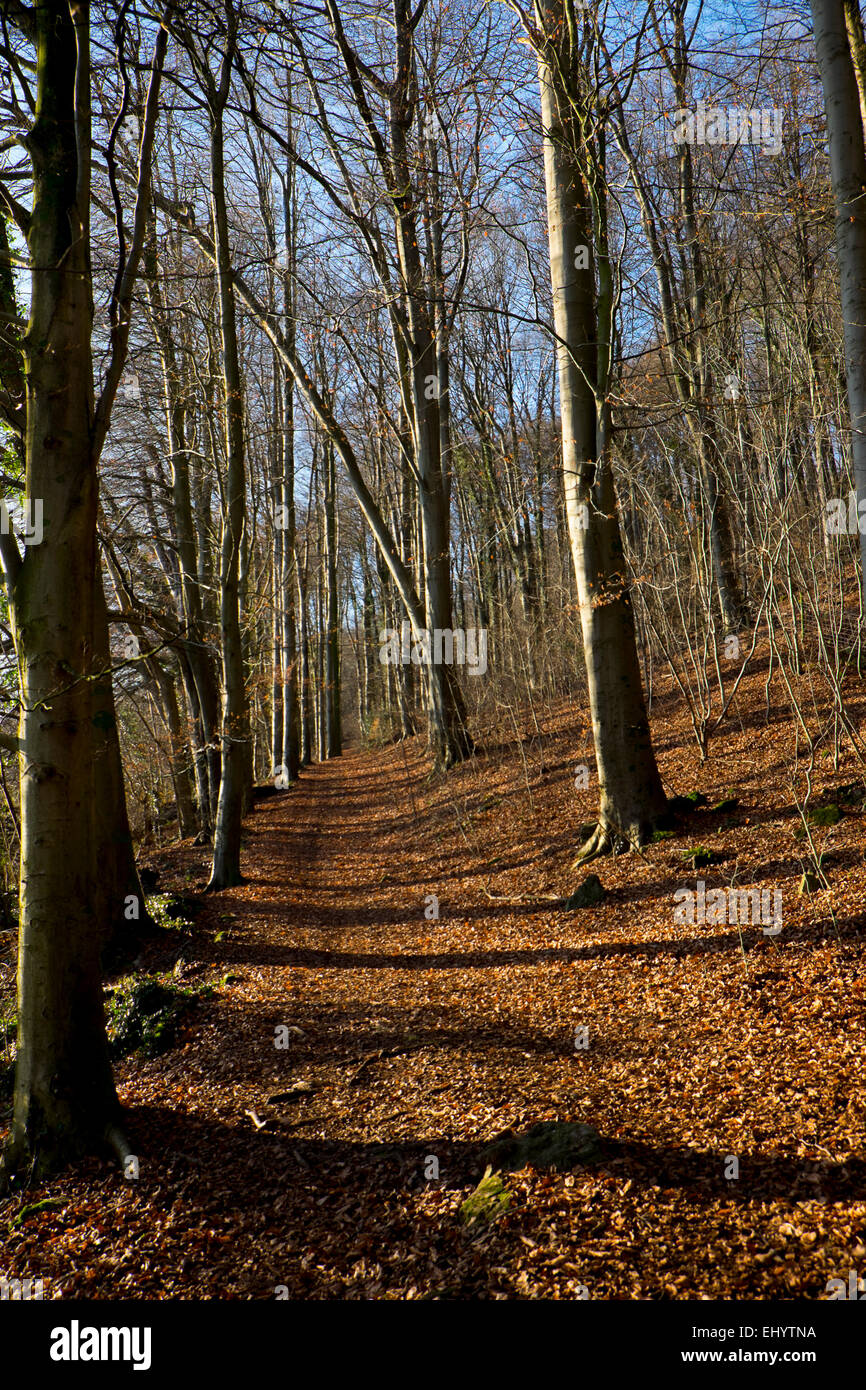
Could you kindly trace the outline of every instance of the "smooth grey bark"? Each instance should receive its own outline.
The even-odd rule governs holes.
[[[283,695],[284,673],[282,579],[284,571],[284,541],[281,520],[282,492],[279,430],[275,430],[269,441],[269,449],[271,472],[271,504],[275,521],[273,532],[271,558],[271,599],[272,605],[270,643],[271,667],[270,745],[272,776],[276,776],[284,763],[283,748]],[[273,357],[273,418],[278,423],[281,418],[281,375],[278,359]]]
[[[338,594],[338,552],[335,461],[333,446],[326,439],[323,454],[323,526],[325,585],[322,639],[324,643],[324,722],[323,739],[325,758],[341,756],[342,751],[340,646],[341,628]]]
[[[98,564],[96,536],[97,480],[90,444],[95,412],[91,347],[92,307],[90,284],[89,20],[83,5],[74,28],[64,0],[48,0],[35,11],[39,87],[36,119],[27,138],[34,168],[34,201],[27,245],[31,258],[31,315],[25,340],[27,494],[43,501],[44,538],[16,564],[7,548],[4,558],[21,682],[21,922],[19,952],[19,1024],[12,1135],[6,1162],[13,1172],[32,1154],[41,1168],[96,1147],[118,1110],[104,1027],[100,967],[105,922],[93,912],[97,848],[93,811],[91,649]]]
[[[290,783],[297,779],[300,767],[300,713],[295,569],[296,557],[295,454],[295,386],[291,372],[284,372],[283,399],[281,498],[285,521],[280,558],[279,588],[280,592],[282,675],[282,758]],[[284,338],[293,353],[296,347],[296,289],[295,266],[297,250],[297,225],[296,184],[294,164],[288,159],[283,179],[283,236],[286,265],[283,278]],[[291,144],[293,137],[291,106],[289,106],[287,137]],[[287,96],[291,97],[291,79],[289,75]]]
[[[226,470],[221,539],[219,616],[222,671],[221,778],[215,825],[212,870],[208,886],[213,892],[242,882],[240,863],[241,828],[248,777],[249,726],[244,676],[244,656],[240,622],[241,554],[245,526],[246,480],[243,402],[232,263],[225,184],[224,115],[229,95],[237,35],[237,17],[231,4],[226,7],[227,33],[217,83],[203,61],[194,58],[207,95],[210,130],[210,188],[216,258],[225,425]]]
[[[843,0],[843,5],[847,36],[857,83],[862,125],[866,132],[866,41],[860,0]]]
[[[123,853],[99,882],[106,824],[95,805],[98,794],[123,799],[122,775],[116,786],[116,734],[107,661],[107,626],[97,550],[97,463],[125,353],[129,296],[141,243],[135,238],[118,274],[112,306],[112,351],[105,388],[95,401],[91,345],[93,318],[90,258],[90,52],[88,8],[51,0],[30,13],[30,35],[37,54],[37,106],[26,144],[33,164],[33,210],[25,226],[31,269],[30,321],[24,338],[26,491],[43,506],[44,537],[21,557],[11,535],[0,542],[18,663],[21,694],[21,926],[19,946],[19,1023],[12,1134],[5,1158],[6,1171],[13,1172],[32,1160],[37,1172],[106,1143],[117,1131],[119,1108],[108,1058],[102,1003],[100,959]],[[146,126],[141,163],[150,161]],[[138,213],[146,197],[146,181],[140,181]]]
[[[313,728],[312,696],[310,670],[309,633],[307,599],[308,559],[308,543],[305,539],[303,568],[299,565],[296,551],[294,559],[297,594],[300,718],[299,733],[299,765],[306,768],[312,760]]]
[[[817,63],[824,95],[830,166],[836,213],[836,246],[842,314],[847,387],[851,433],[851,456],[858,507],[866,501],[866,155],[858,85],[848,37],[843,0],[811,0]],[[866,535],[860,534],[861,589],[866,603]]]
[[[119,264],[110,304],[110,351],[102,392],[95,398],[92,347],[93,313],[90,249],[91,139],[89,7],[85,0],[71,8],[64,0],[43,0],[33,8],[4,6],[7,18],[20,25],[36,51],[36,113],[25,143],[34,171],[32,213],[20,217],[30,260],[30,318],[24,339],[26,494],[43,505],[43,538],[20,555],[13,536],[0,536],[0,548],[18,662],[20,690],[21,898],[18,983],[18,1035],[12,1132],[4,1159],[4,1174],[41,1173],[78,1155],[110,1146],[124,1160],[129,1149],[118,1126],[119,1107],[109,1061],[103,1011],[100,954],[106,935],[108,897],[99,880],[104,852],[104,818],[93,808],[120,765],[107,761],[108,779],[94,768],[94,754],[101,746],[116,753],[110,686],[106,686],[107,626],[97,550],[98,464],[127,350],[132,297],[150,198],[150,166],[167,34],[163,26],[157,37],[142,134],[134,223],[128,243],[118,221]]]
[[[599,787],[599,818],[595,834],[580,853],[583,860],[624,844],[643,843],[668,808],[656,764],[644,699],[608,443],[610,427],[608,397],[614,297],[607,243],[603,150],[589,148],[586,130],[592,118],[580,68],[581,58],[568,41],[577,28],[573,10],[567,26],[563,0],[538,0],[536,8],[542,34],[537,49],[541,99],[550,258],[562,433],[564,498],[579,605]],[[579,247],[587,248],[587,257],[576,255]]]

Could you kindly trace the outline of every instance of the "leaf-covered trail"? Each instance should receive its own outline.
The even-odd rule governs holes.
[[[68,1199],[63,1210],[45,1210],[9,1232],[3,1261],[16,1275],[43,1275],[64,1296],[211,1297],[417,1298],[534,1297],[824,1297],[827,1280],[866,1263],[862,1065],[862,939],[856,913],[833,936],[804,909],[776,942],[751,927],[673,924],[672,893],[690,878],[664,843],[599,867],[609,896],[592,910],[565,914],[549,898],[567,888],[576,819],[570,769],[581,743],[571,720],[552,722],[542,751],[503,744],[445,778],[428,779],[421,749],[413,745],[360,753],[310,768],[291,792],[259,801],[244,830],[244,886],[209,899],[174,968],[182,982],[219,981],[216,995],[194,1011],[180,1045],[162,1057],[121,1062],[117,1076],[141,1166],[137,1183],[92,1160],[37,1192]],[[457,1210],[482,1173],[479,1147],[502,1131],[550,1119],[588,1121],[611,1143],[603,1163],[565,1175],[528,1170],[508,1176],[511,1210],[487,1231],[466,1231]],[[782,807],[773,807],[758,743],[773,758],[772,731],[743,731],[740,785],[752,813],[701,822],[704,842],[736,841],[741,882],[749,882],[748,855],[772,860],[774,878],[797,872]],[[203,873],[203,852],[186,845],[162,856],[165,876]],[[685,739],[670,738],[662,758],[686,767]],[[716,793],[730,785],[731,734]],[[700,783],[712,789],[712,758]]]

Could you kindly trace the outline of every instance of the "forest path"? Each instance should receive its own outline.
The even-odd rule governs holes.
[[[215,985],[164,1056],[124,1058],[116,1073],[141,1176],[131,1183],[97,1160],[87,1160],[30,1196],[65,1200],[9,1230],[2,1265],[9,1274],[47,1278],[50,1296],[272,1298],[484,1298],[612,1298],[825,1296],[827,1279],[862,1264],[866,1240],[866,1166],[859,1154],[864,1098],[856,1083],[862,1050],[862,910],[842,917],[832,939],[797,893],[787,808],[768,803],[766,762],[777,755],[778,730],[743,729],[701,772],[688,768],[689,738],[665,716],[661,761],[718,797],[731,782],[731,758],[740,746],[737,790],[750,804],[730,825],[706,814],[699,834],[726,852],[736,848],[743,882],[771,871],[785,883],[785,932],[777,942],[750,927],[673,922],[673,893],[687,878],[680,845],[663,844],[595,866],[608,893],[602,904],[566,914],[545,896],[568,887],[575,822],[585,818],[592,792],[575,808],[572,770],[584,734],[572,715],[551,724],[543,745],[490,744],[472,764],[430,779],[420,742],[348,754],[306,770],[293,790],[258,802],[243,827],[244,885],[209,897],[191,932],[146,969],[172,969],[182,986]],[[458,1208],[483,1173],[482,1146],[500,1132],[550,1120],[590,1122],[609,1144],[604,1162],[565,1174],[527,1169],[507,1177],[511,1210],[487,1230],[465,1229]],[[203,852],[187,842],[160,855],[163,877],[181,891],[207,874]],[[439,918],[424,916],[429,894],[439,897]],[[842,823],[854,854],[859,828]]]

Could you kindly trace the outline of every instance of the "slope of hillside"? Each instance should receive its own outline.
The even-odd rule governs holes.
[[[311,768],[292,791],[259,802],[245,829],[245,886],[210,898],[194,923],[153,947],[140,969],[185,989],[213,986],[182,1025],[175,1047],[149,1059],[133,1054],[119,1063],[119,1082],[141,1168],[132,1182],[94,1160],[0,1208],[6,1271],[46,1278],[46,1297],[389,1298],[826,1298],[828,1281],[866,1267],[863,1052],[865,863],[854,765],[815,774],[812,804],[839,804],[840,820],[813,830],[831,888],[798,893],[808,861],[795,829],[802,821],[782,783],[793,726],[764,705],[761,670],[746,682],[723,738],[700,767],[681,704],[669,693],[654,703],[654,734],[668,791],[739,800],[726,810],[700,809],[646,851],[592,864],[607,895],[588,909],[565,911],[560,901],[585,875],[571,870],[579,824],[592,816],[593,788],[575,791],[575,769],[589,755],[583,717],[566,708],[524,721],[520,743],[490,734],[473,762],[433,780],[420,743],[360,752]],[[589,1123],[601,1136],[593,1162],[560,1172],[531,1167],[501,1175],[506,1199],[493,1222],[464,1224],[459,1209],[483,1174],[488,1141],[550,1120]],[[675,920],[676,891],[755,886],[783,894],[780,933],[756,923]],[[161,886],[192,892],[205,880],[205,854],[187,842],[161,857]],[[684,856],[701,848],[716,857],[698,870]],[[58,1202],[15,1219],[45,1197]]]

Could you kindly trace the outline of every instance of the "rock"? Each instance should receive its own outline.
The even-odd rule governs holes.
[[[798,896],[802,896],[816,892],[821,890],[823,886],[817,874],[809,869],[801,878],[798,888]]]
[[[576,910],[592,906],[601,901],[607,893],[596,874],[589,874],[577,890],[562,903],[564,910]]]
[[[809,813],[808,818],[811,824],[822,827],[832,826],[840,821],[842,815],[837,804],[831,803],[825,806],[813,808]]]
[[[602,1142],[598,1131],[588,1124],[554,1121],[537,1123],[522,1135],[508,1131],[482,1150],[482,1159],[488,1164],[507,1171],[516,1171],[528,1166],[566,1171],[580,1164],[588,1163],[602,1156]]]
[[[720,801],[710,809],[715,813],[720,813],[731,812],[737,809],[740,803],[739,798],[735,797],[728,797]]]
[[[488,1165],[482,1178],[475,1189],[459,1208],[460,1219],[463,1224],[471,1225],[479,1223],[488,1224],[508,1210],[510,1205],[510,1197],[502,1177]]]

